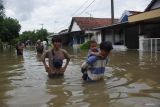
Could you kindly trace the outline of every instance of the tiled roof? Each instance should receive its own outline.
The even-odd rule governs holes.
[[[111,25],[111,18],[100,18],[86,17],[73,17],[72,21],[75,21],[79,26],[81,30],[85,30],[94,28],[101,27],[109,25]],[[118,21],[118,19],[115,19],[115,23],[119,22]]]

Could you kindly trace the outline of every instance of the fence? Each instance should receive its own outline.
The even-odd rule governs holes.
[[[144,38],[139,40],[140,42],[139,41],[140,44],[138,45],[142,45],[140,50],[146,51],[157,52],[159,51],[160,53],[160,38]]]

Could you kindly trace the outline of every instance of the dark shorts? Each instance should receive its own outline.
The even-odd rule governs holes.
[[[82,74],[82,79],[85,81],[92,81],[88,76],[87,71],[86,73],[86,69],[81,69],[81,71],[83,75]]]
[[[59,78],[64,76],[64,74],[62,73],[48,73],[48,77],[51,78]]]

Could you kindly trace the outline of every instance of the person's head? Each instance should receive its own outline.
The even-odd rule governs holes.
[[[41,40],[39,38],[36,43],[39,44],[41,44]]]
[[[52,43],[55,49],[59,49],[61,46],[61,39],[57,37],[56,38],[52,38]]]
[[[90,47],[91,51],[96,52],[97,50],[97,42],[95,41],[90,41]]]
[[[112,43],[108,41],[104,41],[106,42],[101,42],[100,47],[101,55],[105,57],[107,57],[112,49],[113,49]]]

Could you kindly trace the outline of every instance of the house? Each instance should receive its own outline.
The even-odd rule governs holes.
[[[118,48],[117,49],[121,48],[126,49],[124,48],[132,49],[136,49],[150,51],[159,51],[160,49],[160,8],[160,0],[152,0],[150,4],[147,7],[144,12],[130,11],[125,11],[119,21],[118,22],[120,23],[113,24],[108,26],[100,27],[93,30],[100,30],[100,32],[102,36],[102,41],[110,41],[114,44],[114,48]]]
[[[138,42],[139,46],[138,49],[144,51],[149,51],[153,52],[153,51],[155,52],[160,51],[160,0],[152,0],[150,4],[147,7],[144,12],[143,12],[139,14],[133,15],[128,17],[128,23],[136,24],[138,31]]]
[[[134,49],[138,47],[139,46],[134,45],[134,42],[130,41],[135,39],[137,38],[132,35],[137,35],[137,29],[133,24],[129,24],[128,21],[128,16],[138,14],[142,12],[136,11],[126,11],[128,10],[124,11],[124,12],[121,17],[118,21],[119,22],[111,25],[109,25],[102,27],[101,27],[94,29],[100,31],[100,34],[102,38],[102,41],[111,41],[114,47],[114,49],[126,50],[127,48],[132,49]],[[133,33],[130,33],[131,32]],[[129,41],[131,42],[128,42]]]
[[[73,17],[71,23],[69,27],[69,33],[78,32],[80,32],[75,35],[72,35],[73,43],[73,45],[78,45],[83,43],[89,40],[95,40],[98,42],[96,43],[100,43],[103,40],[101,40],[102,38],[100,32],[96,30],[93,30],[94,28],[101,27],[109,25],[111,25],[111,18],[101,18],[85,17]],[[115,22],[119,21],[117,20],[119,19],[115,19]]]

